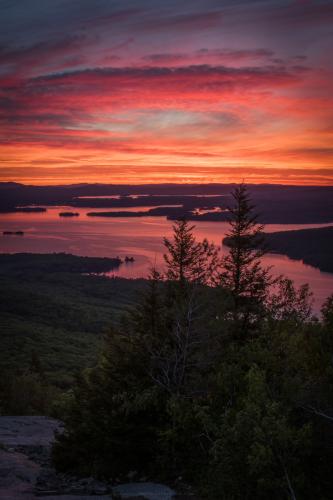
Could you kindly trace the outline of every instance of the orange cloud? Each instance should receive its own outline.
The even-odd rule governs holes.
[[[111,182],[231,182],[246,178],[250,182],[266,182],[294,184],[333,184],[333,98],[331,93],[333,74],[329,59],[323,55],[333,8],[326,2],[300,4],[287,2],[233,6],[231,1],[218,9],[212,4],[185,2],[183,8],[172,3],[154,8],[143,0],[141,9],[134,9],[124,0],[124,6],[118,11],[103,2],[80,13],[72,6],[64,13],[63,2],[45,0],[45,10],[34,12],[30,24],[35,30],[17,32],[0,46],[0,179],[43,183],[80,182],[83,175],[85,180]],[[54,15],[54,30],[40,21],[53,19]],[[311,33],[310,42],[305,43],[305,24]],[[23,13],[12,8],[18,20]],[[302,46],[311,47],[304,53],[299,53]]]

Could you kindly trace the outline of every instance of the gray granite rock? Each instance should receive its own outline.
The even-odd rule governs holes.
[[[13,452],[9,452],[4,450],[0,450],[0,496],[1,500],[25,499],[28,500],[35,498],[34,491],[34,485],[40,469],[39,465],[31,461],[24,454]]]
[[[5,417],[0,415],[0,500],[7,500],[94,500],[106,500],[111,498],[114,491],[114,498],[149,500],[172,500],[176,493],[170,488],[166,486],[149,482],[143,482],[122,484],[112,488],[109,484],[98,481],[93,478],[78,478],[69,475],[57,473],[52,466],[50,459],[50,451],[55,431],[61,431],[61,423],[55,419],[40,416]],[[128,477],[133,478],[134,473],[130,472]]]
[[[42,416],[0,416],[0,443],[8,447],[27,446],[50,446],[54,438],[54,431],[61,429],[61,424],[57,420]]]
[[[175,497],[175,492],[167,486],[160,484],[148,482],[143,483],[132,483],[122,484],[118,486],[113,488],[113,493],[120,495],[121,499],[139,498],[143,498],[147,500],[171,500]]]
[[[49,495],[45,496],[38,496],[38,500],[110,500],[112,496],[99,496],[93,495],[95,496],[87,495],[57,495]]]

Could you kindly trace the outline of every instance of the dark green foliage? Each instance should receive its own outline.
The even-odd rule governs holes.
[[[54,457],[59,469],[75,469],[84,474],[94,474],[113,478],[127,470],[140,470],[144,463],[147,468],[153,455],[153,446],[155,435],[152,428],[159,423],[155,418],[154,395],[145,392],[145,388],[142,382],[142,368],[140,361],[135,364],[135,359],[127,354],[123,357],[125,341],[111,332],[107,339],[108,348],[99,367],[83,375],[79,380],[73,396],[73,402],[66,418],[67,432],[59,438],[59,442],[54,451]]]
[[[201,284],[209,284],[213,281],[220,262],[217,249],[214,245],[209,243],[206,239],[201,242],[197,242],[193,234],[194,226],[189,224],[185,219],[174,222],[173,228],[173,239],[164,238],[164,242],[167,252],[164,256],[167,269],[166,274],[167,279],[172,282],[177,281],[183,286],[187,282]]]
[[[229,208],[231,216],[230,223],[230,230],[226,237],[229,242],[230,248],[229,254],[223,259],[223,267],[221,275],[221,285],[225,288],[231,291],[235,304],[235,310],[240,309],[243,303],[249,303],[250,301],[259,302],[270,284],[270,278],[267,269],[262,268],[260,259],[264,255],[265,251],[262,245],[263,226],[257,222],[257,216],[253,214],[253,206],[249,198],[245,185],[241,184],[233,194],[234,202],[234,206]]]
[[[333,295],[329,296],[331,297],[328,297],[324,304],[322,308],[322,312],[325,328],[326,326],[327,330],[333,331]]]
[[[55,461],[59,468],[75,469],[85,474],[91,473],[114,478],[133,470],[157,474],[159,470],[166,476],[180,470],[186,470],[183,465],[197,462],[195,452],[201,439],[197,418],[193,412],[192,402],[206,393],[207,384],[202,375],[208,371],[207,358],[204,363],[200,353],[204,351],[208,354],[206,337],[207,327],[201,321],[202,310],[198,306],[205,300],[206,290],[194,290],[181,296],[167,287],[154,272],[140,303],[124,320],[117,330],[112,330],[107,336],[103,354],[97,367],[84,374],[79,381],[66,419],[66,433],[59,438],[54,450]]]
[[[234,244],[220,271],[223,286],[207,286],[208,278],[197,279],[196,267],[203,257],[202,248],[193,238],[192,229],[185,221],[177,222],[173,241],[166,240],[168,274],[166,284],[155,271],[137,305],[108,336],[99,364],[81,377],[65,411],[65,433],[58,438],[54,451],[54,459],[59,468],[115,478],[134,470],[143,475],[172,480],[180,475],[197,487],[203,497],[219,500],[314,499],[328,500],[333,492],[330,468],[333,458],[333,365],[332,297],[324,304],[322,324],[311,315],[312,296],[306,285],[297,290],[291,281],[282,277],[272,283],[268,270],[261,267],[261,251],[254,248],[253,242],[260,236],[262,227],[257,225],[244,185],[235,191],[236,206],[231,234]]]
[[[297,476],[297,482],[301,479],[301,463],[302,455],[305,451],[309,432],[306,426],[299,429],[292,425],[292,420],[288,411],[281,402],[276,401],[271,395],[264,371],[254,365],[246,373],[243,380],[243,387],[236,403],[226,410],[217,422],[217,438],[212,449],[213,457],[208,475],[212,479],[214,475],[218,478],[211,487],[206,487],[212,498],[233,498],[237,499],[250,498],[273,498],[280,499],[289,497],[287,475],[291,476],[295,488],[295,469],[298,465]]]
[[[52,413],[54,401],[57,399],[60,393],[59,389],[51,385],[40,375],[29,371],[22,372],[24,373],[12,374],[7,373],[1,374],[0,389],[0,415],[49,415]]]
[[[226,236],[230,249],[228,254],[223,258],[222,267],[219,278],[219,285],[229,291],[231,302],[228,308],[223,311],[227,318],[232,319],[232,336],[245,339],[252,331],[252,335],[258,323],[265,315],[264,303],[270,287],[274,282],[270,274],[270,269],[262,266],[261,259],[265,252],[263,244],[263,226],[257,222],[257,215],[253,213],[254,207],[251,202],[245,184],[241,184],[233,192],[234,206],[230,207],[230,230]]]
[[[48,380],[59,386],[67,387],[72,383],[74,374],[85,367],[93,365],[96,361],[103,335],[111,323],[117,324],[124,311],[134,302],[137,293],[144,285],[144,280],[111,279],[100,276],[84,275],[80,274],[80,267],[76,267],[76,272],[65,272],[68,267],[68,258],[62,265],[60,256],[51,256],[50,261],[44,256],[29,254],[15,254],[12,256],[0,255],[0,338],[1,343],[0,360],[0,371],[23,371],[29,368],[32,352],[36,353],[39,357]],[[56,259],[58,269],[65,268],[56,272],[52,263]]]
[[[50,415],[52,412],[52,407],[55,400],[59,397],[60,391],[49,383],[45,377],[42,365],[38,354],[32,350],[29,367],[25,370],[9,371],[1,373],[0,382],[0,415],[6,414],[9,415]]]

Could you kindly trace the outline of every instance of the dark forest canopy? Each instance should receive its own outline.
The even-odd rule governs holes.
[[[235,190],[229,236],[233,241],[229,254],[220,258],[215,248],[206,241],[196,242],[191,224],[183,220],[175,222],[173,237],[165,240],[166,273],[162,275],[153,270],[147,288],[120,324],[109,331],[97,367],[82,373],[66,408],[65,431],[58,439],[53,451],[54,461],[60,470],[99,475],[105,478],[123,478],[131,471],[141,476],[172,481],[181,476],[198,490],[203,498],[233,500],[329,498],[332,488],[330,466],[333,456],[332,343],[333,297],[324,304],[322,323],[311,316],[311,293],[306,285],[297,290],[285,276],[273,280],[269,268],[263,267],[261,259],[266,249],[256,246],[264,230],[255,217],[245,185]]]
[[[81,369],[94,363],[104,335],[111,323],[118,324],[122,315],[135,301],[138,293],[145,285],[145,280],[127,280],[118,278],[112,279],[92,274],[86,274],[108,269],[114,265],[115,259],[86,259],[64,254],[45,255],[41,254],[5,254],[0,256],[0,372],[24,372],[28,369],[32,352],[37,353],[47,380],[56,386],[65,387],[72,383],[74,375]]]

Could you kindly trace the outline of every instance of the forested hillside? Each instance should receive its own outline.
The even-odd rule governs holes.
[[[0,338],[1,342],[0,363],[0,370],[23,371],[29,367],[32,353],[37,354],[48,380],[60,386],[68,386],[73,380],[73,375],[81,369],[94,363],[104,334],[111,324],[118,324],[120,316],[134,301],[144,282],[140,280],[111,279],[106,277],[81,274],[89,272],[106,271],[119,264],[116,259],[84,258],[62,254],[18,254],[8,255],[2,254],[0,258]]]
[[[59,436],[53,450],[54,462],[59,470],[108,478],[142,477],[174,482],[180,477],[194,488],[201,498],[235,500],[330,499],[332,491],[331,465],[333,458],[333,375],[332,360],[333,296],[324,304],[321,323],[311,315],[311,292],[306,285],[297,290],[287,277],[274,279],[260,261],[266,250],[258,245],[263,229],[256,221],[245,185],[235,190],[229,236],[233,242],[228,255],[221,257],[217,249],[207,241],[196,242],[191,224],[184,220],[175,222],[173,239],[165,239],[166,274],[152,272],[147,289],[137,297],[137,303],[120,324],[110,330],[96,367],[84,371],[63,406],[65,433]]]

